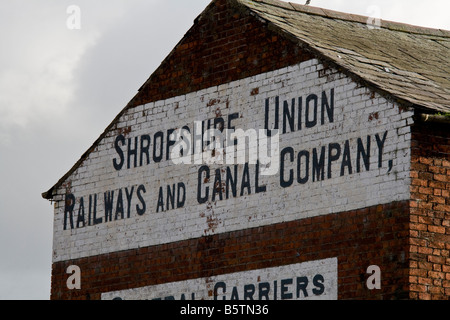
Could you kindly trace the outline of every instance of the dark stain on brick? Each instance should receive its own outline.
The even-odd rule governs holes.
[[[258,94],[259,94],[259,88],[256,88],[252,89],[252,90],[250,94],[252,95],[250,96],[254,96]]]
[[[220,99],[212,99],[208,102],[207,107],[210,107],[219,103],[220,103]]]
[[[72,193],[71,188],[72,190],[72,183],[73,182],[69,181],[67,182],[63,184],[63,186],[64,190],[65,188],[66,194],[70,194]]]
[[[125,137],[132,131],[132,127],[130,126],[122,128],[120,128],[118,129],[118,133],[124,135]]]
[[[377,112],[372,113],[370,114],[368,119],[369,121],[373,121],[374,119],[378,120],[379,118],[379,113]]]

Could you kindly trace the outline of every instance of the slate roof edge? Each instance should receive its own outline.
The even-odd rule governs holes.
[[[255,15],[266,23],[268,27],[282,36],[287,38],[297,43],[301,48],[301,49],[309,52],[317,58],[327,67],[331,67],[341,72],[350,78],[355,82],[361,85],[369,88],[375,91],[381,95],[387,100],[396,102],[404,107],[412,108],[418,111],[418,113],[426,112],[430,113],[439,111],[423,105],[419,105],[398,96],[382,88],[377,82],[371,81],[360,75],[359,75],[342,64],[339,63],[338,59],[325,54],[307,42],[290,33],[289,31],[281,27],[261,16],[254,10],[253,10],[240,0],[235,0],[238,2],[249,10],[251,14]],[[281,8],[288,9],[290,8],[291,3],[284,2],[276,0],[251,0],[249,1],[267,3]],[[310,6],[297,5],[303,7],[308,7]],[[320,8],[315,9],[326,10]]]
[[[250,0],[253,2],[262,3],[277,7],[307,14],[320,16],[332,19],[336,19],[345,21],[356,22],[366,24],[371,17],[361,15],[342,12],[307,5],[303,5],[295,3],[275,0]],[[432,28],[413,25],[410,24],[380,19],[380,27],[394,31],[418,34],[425,35],[450,37],[450,30]]]
[[[228,0],[237,2],[248,10],[253,15],[265,22],[269,28],[281,35],[297,43],[302,49],[311,53],[328,66],[334,68],[347,76],[360,85],[370,88],[378,93],[388,100],[402,105],[403,107],[412,108],[418,113],[436,113],[441,112],[431,105],[427,104],[418,104],[413,101],[404,98],[388,90],[375,81],[368,79],[341,63],[338,59],[323,52],[307,41],[298,37],[282,27],[271,21],[265,17],[260,15],[258,9],[247,4],[252,2],[265,4],[287,10],[302,12],[309,14],[316,15],[332,19],[337,19],[366,24],[367,17],[350,14],[314,7],[276,0]],[[442,30],[419,27],[397,22],[391,22],[398,28],[404,31],[407,26],[417,31],[414,33],[424,35],[418,31],[429,30],[431,35],[432,31],[440,32]],[[435,36],[447,37],[450,38],[450,31],[444,31],[444,35],[435,32]],[[331,18],[331,16],[336,14],[343,15],[337,18]],[[344,20],[342,16],[347,16]]]
[[[367,80],[342,66],[334,59],[325,55],[305,42],[299,39],[285,30],[277,26],[271,22],[259,16],[257,16],[261,19],[284,35],[296,40],[304,48],[323,60],[331,66],[343,72],[354,80],[374,89],[385,97],[389,97],[404,105],[412,107],[416,109],[431,112],[436,111],[422,106],[413,104],[408,101],[395,96],[379,87],[377,84]],[[103,132],[65,175],[60,178],[56,184],[47,191],[41,194],[44,199],[53,200],[53,192],[57,189],[62,186],[67,179],[83,162],[112,128],[116,125],[119,119],[127,110],[135,105],[135,100],[138,96],[141,90],[152,78],[153,73],[139,89],[135,96],[130,101],[119,113]],[[315,7],[307,6],[274,0],[252,0],[250,1],[263,3],[291,10],[328,17],[328,18],[345,20],[347,15],[350,22],[356,19],[362,19],[363,16],[354,15]],[[412,29],[429,30],[435,32],[440,31],[439,36],[443,36],[450,37],[450,31],[417,27],[395,22],[391,25],[415,27]],[[249,12],[257,13],[240,0],[227,0],[240,5]],[[201,19],[206,11],[212,6],[215,1],[213,0],[210,3],[194,21],[194,25]],[[182,38],[168,55],[161,63],[169,59],[172,54],[179,44],[183,41],[184,37]],[[337,14],[345,16],[342,18],[332,18]],[[382,27],[388,22],[382,21]],[[195,26],[193,26],[185,33],[187,33]]]
[[[450,123],[450,114],[444,114],[446,115],[440,114],[421,114],[417,116],[416,119],[417,120],[424,123],[436,123],[449,125]]]

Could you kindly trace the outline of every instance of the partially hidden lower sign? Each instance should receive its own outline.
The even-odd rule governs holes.
[[[102,294],[102,300],[233,300],[337,300],[337,257],[321,260],[270,268],[226,274],[217,276],[162,284],[106,293]]]

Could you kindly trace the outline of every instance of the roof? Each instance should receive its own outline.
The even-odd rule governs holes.
[[[426,28],[381,20],[380,28],[369,28],[367,23],[372,21],[367,17],[344,13],[308,6],[274,0],[236,0],[248,7],[254,14],[294,40],[341,68],[368,82],[373,86],[401,100],[411,103],[413,106],[440,112],[450,112],[450,31]]]
[[[379,28],[368,28],[369,17],[367,17],[274,0],[227,0],[243,7],[243,12],[255,16],[273,30],[319,58],[323,63],[327,63],[353,78],[402,103],[420,110],[433,113],[450,112],[450,31],[413,26],[396,22],[382,21]],[[50,189],[41,195],[46,199],[52,199],[54,190],[58,189],[71,174],[76,170],[95,148],[123,113],[134,104],[130,102],[72,168]],[[194,22],[202,18],[202,13]]]

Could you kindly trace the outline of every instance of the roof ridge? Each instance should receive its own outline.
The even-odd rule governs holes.
[[[376,56],[379,52],[375,52],[375,57],[369,55],[372,46],[368,47],[369,52],[362,53],[364,60],[360,59],[355,63],[348,59],[344,61],[346,55],[344,50],[361,50],[359,46],[353,47],[334,43],[322,45],[321,41],[314,43],[292,33],[296,25],[291,26],[286,19],[270,20],[270,13],[264,12],[265,9],[279,8],[285,10],[320,16],[334,20],[346,20],[366,24],[368,17],[339,12],[325,9],[275,0],[221,0],[227,3],[234,9],[240,9],[238,14],[248,14],[267,22],[277,31],[284,31],[283,36],[289,37],[291,41],[299,42],[316,57],[320,57],[328,65],[334,65],[338,66],[339,71],[373,88],[377,91],[392,97],[397,101],[416,107],[420,110],[430,110],[434,113],[450,111],[448,76],[450,65],[446,54],[449,47],[447,38],[450,39],[450,31],[417,27],[395,22],[382,21],[382,27],[395,31],[434,34],[447,39],[430,39],[438,41],[430,41],[424,37],[402,37],[407,39],[398,39],[406,42],[416,40],[422,45],[425,41],[427,46],[422,46],[418,58],[408,53],[411,58],[418,60],[401,67],[402,74],[408,78],[409,87],[405,89],[405,83],[401,81],[390,72],[391,66],[374,71],[366,66],[372,63],[380,63],[384,61],[385,55]],[[89,156],[117,123],[119,118],[130,108],[137,105],[136,98],[140,95],[139,91],[106,128],[93,144],[80,158],[65,175],[60,178],[57,183],[46,192],[42,193],[43,198],[51,200],[55,189],[59,188]],[[190,32],[194,27],[220,0],[213,0],[195,20]],[[403,64],[404,56],[389,56],[388,61],[400,60]],[[161,67],[160,65],[141,87],[152,81],[152,76]],[[427,59],[430,54],[430,63],[419,63],[421,58]],[[400,48],[399,53],[407,52],[408,48]],[[186,38],[186,33],[173,50]],[[418,75],[423,77],[417,77],[415,73],[416,68],[420,69]],[[172,52],[163,61],[170,59]],[[428,48],[432,46],[433,52],[429,52]],[[430,81],[424,81],[423,76]],[[436,73],[434,78],[430,78],[433,74]],[[366,30],[357,30],[361,33]],[[315,33],[311,36],[320,36]]]
[[[280,1],[281,0],[238,0],[241,2],[249,1],[277,7],[284,9],[308,14],[312,15],[316,15],[332,19],[336,19],[361,23],[366,25],[371,17],[367,16],[342,12],[308,5],[304,5],[296,3]],[[410,24],[381,19],[380,20],[380,27],[385,29],[402,32],[426,35],[450,37],[450,32],[449,30],[418,26]]]

